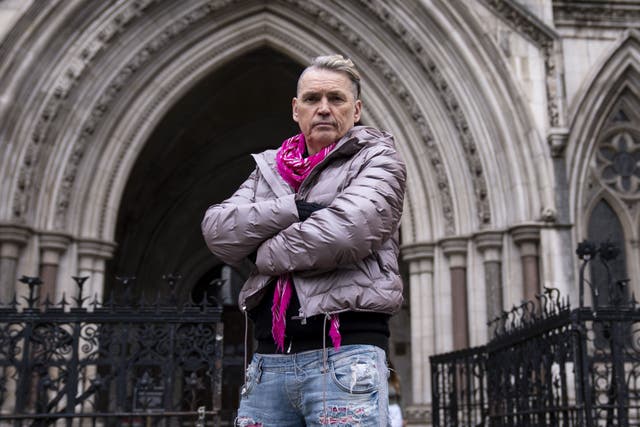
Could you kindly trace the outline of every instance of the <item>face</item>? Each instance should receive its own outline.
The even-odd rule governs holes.
[[[292,100],[293,118],[298,124],[305,137],[309,154],[314,154],[342,137],[360,119],[361,109],[361,101],[355,99],[352,83],[347,74],[330,70],[320,69],[310,69],[303,74],[299,82],[297,97]]]

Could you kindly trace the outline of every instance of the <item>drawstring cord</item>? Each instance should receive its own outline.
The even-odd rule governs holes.
[[[245,320],[244,341],[244,383],[246,386],[247,382],[247,378],[248,356],[248,316],[247,311],[245,306],[242,307],[242,308],[244,315]]]
[[[327,320],[330,319],[330,315],[327,313],[323,322],[323,406],[324,418],[326,422],[328,420],[327,403],[326,397],[327,389],[327,384],[328,362],[328,350],[326,344],[326,328]]]

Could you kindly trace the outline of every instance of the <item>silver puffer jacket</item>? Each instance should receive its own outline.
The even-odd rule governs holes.
[[[300,304],[302,317],[346,311],[368,311],[392,314],[400,308],[402,301],[402,285],[398,269],[398,228],[402,211],[406,177],[406,169],[395,148],[392,136],[375,128],[356,126],[349,131],[323,161],[318,164],[304,181],[297,193],[281,178],[276,168],[275,158],[276,150],[269,150],[253,156],[258,167],[230,198],[209,208],[202,223],[202,230],[207,245],[213,254],[229,265],[239,265],[245,257],[257,250],[255,267],[240,292],[239,303],[243,310],[251,309],[258,304],[269,279],[291,271]],[[317,203],[327,207],[314,212],[307,220],[300,222],[295,200]]]

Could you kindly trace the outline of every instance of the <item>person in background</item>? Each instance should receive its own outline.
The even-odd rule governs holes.
[[[256,168],[232,196],[208,209],[201,225],[207,246],[218,259],[232,266],[239,266],[247,257],[254,267],[239,296],[240,309],[251,319],[257,346],[251,362],[247,367],[236,426],[286,427],[334,424],[339,425],[388,426],[388,369],[386,363],[389,333],[389,319],[402,305],[402,284],[398,269],[398,232],[405,190],[406,169],[396,150],[392,135],[376,128],[356,125],[361,118],[360,76],[352,61],[339,55],[317,57],[299,76],[296,96],[292,101],[292,116],[302,132],[284,140],[280,147],[254,155]]]
[[[401,397],[401,389],[400,378],[393,366],[391,362],[389,362],[389,378],[388,380],[389,384],[388,388],[389,394],[389,409],[390,427],[402,427],[406,425],[403,419]]]

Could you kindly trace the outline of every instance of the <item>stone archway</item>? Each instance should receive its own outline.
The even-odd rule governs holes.
[[[513,243],[519,225],[540,222],[540,211],[553,211],[552,179],[545,141],[528,130],[530,119],[512,83],[496,47],[488,42],[465,2],[401,3],[390,5],[385,1],[322,2],[295,0],[190,0],[182,2],[147,0],[89,5],[78,2],[35,2],[11,32],[0,54],[1,71],[9,99],[18,101],[20,107],[0,110],[1,136],[11,143],[1,148],[4,175],[0,189],[1,242],[11,255],[1,260],[8,282],[15,271],[36,274],[46,266],[60,293],[67,288],[61,279],[73,274],[91,274],[92,292],[103,292],[106,260],[130,244],[117,241],[129,231],[117,229],[127,223],[120,215],[141,215],[144,209],[121,210],[136,199],[138,177],[154,159],[153,139],[170,113],[197,86],[251,52],[267,48],[300,65],[317,54],[339,51],[353,58],[365,76],[363,121],[392,131],[409,170],[409,186],[402,228],[405,259],[410,266],[411,341],[404,378],[414,377],[411,396],[415,403],[426,404],[430,398],[428,354],[452,349],[451,273],[481,262],[486,248],[499,258],[503,240]],[[468,275],[468,291],[464,281],[460,283],[476,302],[486,285],[479,275]],[[235,164],[228,163],[220,180],[238,179]],[[481,306],[469,320],[471,325],[485,325]],[[171,198],[175,203],[164,207],[168,211],[187,199]],[[199,254],[188,254],[196,266]],[[487,331],[478,326],[478,337]],[[149,229],[142,234],[154,239]]]
[[[233,298],[223,298],[218,287],[209,285],[222,277],[222,267],[203,244],[199,223],[207,207],[228,197],[250,173],[254,166],[250,154],[277,146],[279,140],[298,131],[291,119],[290,101],[295,94],[296,81],[302,67],[280,53],[268,48],[260,47],[231,61],[202,80],[173,105],[150,136],[139,155],[132,170],[120,204],[115,238],[118,244],[111,261],[106,264],[105,291],[118,292],[117,274],[129,272],[136,276],[136,294],[154,294],[160,288],[168,292],[161,279],[162,273],[178,273],[182,276],[177,294],[181,302],[192,298],[196,303],[206,293],[217,298],[224,305],[223,318],[225,326],[224,343],[222,403],[224,420],[232,420],[243,378],[244,338],[244,318]],[[238,286],[243,280],[230,276],[226,286]]]
[[[132,170],[120,204],[115,239],[118,243],[110,270],[114,273],[135,273],[142,288],[154,286],[161,273],[181,272],[187,288],[192,287],[202,274],[215,266],[215,260],[204,247],[199,224],[207,207],[228,197],[250,173],[253,167],[250,154],[277,146],[280,139],[298,132],[291,118],[290,104],[301,67],[278,52],[265,48],[260,48],[240,56],[203,79],[173,105],[149,137]]]

